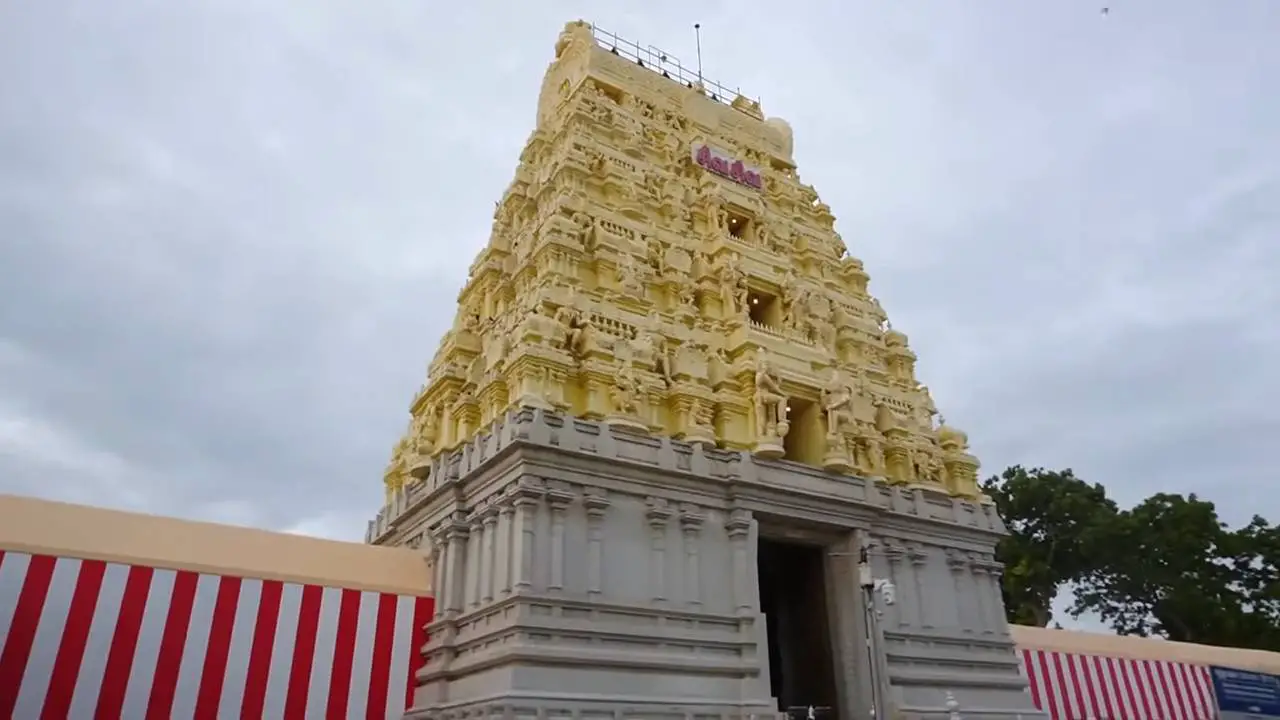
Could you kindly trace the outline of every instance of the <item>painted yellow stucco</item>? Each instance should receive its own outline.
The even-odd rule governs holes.
[[[672,78],[673,68],[580,21],[566,24],[541,88],[535,129],[524,146],[515,175],[496,207],[489,241],[472,263],[452,327],[443,337],[384,476],[388,497],[431,472],[432,459],[470,439],[515,406],[541,407],[693,442],[786,458],[826,469],[977,497],[978,460],[969,453],[967,435],[942,423],[928,389],[915,378],[916,356],[868,289],[868,274],[835,230],[832,209],[800,178],[792,156],[792,131],[781,118],[766,118],[758,102],[697,78]]]

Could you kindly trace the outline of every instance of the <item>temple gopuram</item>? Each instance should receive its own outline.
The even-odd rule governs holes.
[[[915,376],[915,355],[868,290],[869,275],[836,232],[833,212],[796,171],[790,125],[765,115],[759,102],[695,75],[669,56],[622,40],[582,21],[562,31],[541,88],[535,125],[496,209],[489,241],[471,265],[452,327],[444,334],[384,476],[388,504],[369,527],[369,543],[420,547],[432,558],[437,601],[412,716],[438,718],[499,714],[503,717],[772,718],[810,705],[827,717],[934,717],[956,702],[994,718],[1036,718],[1005,622],[993,549],[1004,528],[976,484],[978,465],[964,433],[942,423],[928,390]]]

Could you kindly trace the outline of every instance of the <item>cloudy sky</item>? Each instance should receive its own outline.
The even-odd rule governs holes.
[[[486,242],[491,213],[532,124],[539,82],[563,22],[580,17],[693,62],[693,22],[701,22],[707,75],[762,98],[765,111],[793,124],[800,172],[836,211],[839,231],[872,273],[873,291],[920,354],[920,373],[951,423],[966,428],[991,472],[1013,463],[1074,468],[1128,504],[1158,490],[1203,493],[1236,522],[1256,510],[1280,518],[1270,444],[1280,433],[1280,98],[1280,4],[1272,0],[1112,0],[1109,15],[1085,0],[958,2],[895,0],[497,2],[442,3],[400,0],[31,0],[0,4],[0,490],[357,540],[380,501],[380,473],[473,255]]]

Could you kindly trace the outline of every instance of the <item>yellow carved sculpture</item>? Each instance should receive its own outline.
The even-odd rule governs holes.
[[[476,257],[459,298],[457,316],[430,364],[427,383],[412,404],[410,429],[396,447],[384,478],[389,491],[424,475],[433,455],[455,448],[516,405],[544,407],[629,428],[901,483],[939,486],[959,496],[977,497],[977,464],[964,433],[938,423],[930,392],[915,379],[915,355],[867,290],[868,275],[834,230],[834,217],[813,188],[800,182],[793,160],[791,130],[783,119],[765,119],[757,101],[713,97],[700,86],[685,86],[603,47],[585,22],[572,22],[562,31],[541,89],[536,126],[521,155],[514,179],[495,208],[490,242]]]

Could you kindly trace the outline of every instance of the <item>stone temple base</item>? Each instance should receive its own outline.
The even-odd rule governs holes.
[[[828,646],[811,650],[831,653],[839,708],[827,718],[870,718],[875,697],[885,698],[888,719],[948,718],[947,693],[955,697],[966,720],[1033,720],[1045,717],[1031,704],[1005,624],[993,547],[1004,531],[991,506],[920,488],[910,490],[738,452],[720,451],[535,410],[521,410],[502,419],[486,434],[431,464],[428,476],[393,502],[394,516],[379,518],[371,539],[382,544],[419,544],[433,556],[437,602],[410,718],[761,720],[786,717],[771,694],[766,616],[761,611],[756,561],[759,537],[801,541],[821,548],[829,630]],[[897,600],[869,616],[857,578],[857,557],[867,546],[876,576],[895,583]]]

